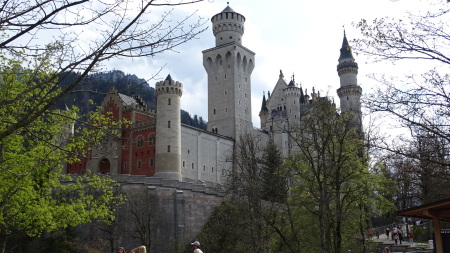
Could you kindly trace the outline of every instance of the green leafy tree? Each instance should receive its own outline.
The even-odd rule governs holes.
[[[326,99],[317,99],[312,108],[300,119],[301,125],[297,131],[301,132],[295,140],[300,152],[288,158],[287,165],[293,175],[292,192],[290,198],[291,204],[294,208],[296,217],[310,217],[303,220],[309,232],[301,231],[300,233],[311,235],[306,237],[311,251],[318,252],[341,252],[350,245],[355,238],[355,231],[358,231],[359,223],[366,219],[361,219],[365,212],[363,203],[367,202],[368,193],[373,191],[364,155],[364,144],[355,128],[351,124],[351,114],[338,114],[334,105]]]
[[[110,179],[90,174],[74,177],[60,173],[64,162],[74,162],[81,156],[86,155],[89,147],[102,139],[114,123],[108,120],[108,116],[103,116],[96,112],[87,115],[87,121],[72,133],[72,126],[77,120],[76,107],[65,111],[55,110],[48,110],[32,119],[23,119],[23,114],[31,108],[41,110],[45,105],[42,101],[58,96],[61,92],[56,83],[48,80],[54,73],[49,62],[44,59],[28,60],[18,53],[13,61],[2,57],[0,63],[0,123],[0,133],[4,134],[0,141],[0,201],[0,252],[4,252],[7,245],[7,240],[10,236],[21,234],[36,236],[63,228],[89,222],[93,220],[111,220],[113,211],[110,207],[113,202],[117,205],[121,202],[121,197],[113,195],[112,188],[117,184]],[[30,120],[27,124],[19,124],[20,120]],[[42,89],[34,89],[38,85]],[[46,56],[51,60],[51,55]]]
[[[0,188],[0,252],[4,252],[8,238],[20,233],[32,236],[96,220],[113,220],[113,207],[121,202],[120,196],[114,196],[112,189],[116,183],[108,178],[90,174],[74,177],[63,175],[60,170],[65,162],[71,163],[89,154],[89,148],[111,132],[116,123],[110,122],[108,115],[101,115],[95,112],[84,115],[77,115],[77,108],[72,108],[62,111],[50,109],[70,92],[76,92],[79,84],[92,72],[100,70],[104,62],[116,58],[154,56],[193,39],[204,30],[202,19],[192,21],[194,14],[176,18],[176,22],[172,22],[174,9],[162,12],[158,19],[154,17],[155,9],[195,3],[203,0],[169,2],[165,1],[138,1],[128,0],[91,2],[87,0],[71,1],[59,0],[34,2],[18,0],[2,2],[0,16],[0,175],[2,182]],[[71,130],[74,123],[78,126],[72,135]]]

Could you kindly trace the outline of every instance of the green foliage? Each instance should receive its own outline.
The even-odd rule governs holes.
[[[375,206],[372,203],[376,197],[376,175],[370,174],[368,170],[364,149],[364,144],[357,129],[352,123],[352,113],[346,113],[338,114],[335,107],[328,100],[318,100],[301,120],[301,125],[298,131],[302,133],[296,136],[296,144],[300,152],[287,158],[285,165],[292,175],[291,193],[289,203],[296,217],[302,217],[302,223],[307,225],[299,228],[297,237],[301,239],[301,244],[315,247],[312,252],[340,252],[344,249],[348,249],[353,243],[358,231],[367,225],[369,207]],[[315,236],[307,235],[308,231]]]
[[[262,158],[261,158],[263,166],[262,168],[263,190],[263,199],[265,200],[282,203],[285,203],[287,195],[286,175],[285,174],[281,167],[283,160],[281,153],[278,149],[274,142],[272,138],[271,138],[263,150]]]
[[[205,252],[215,252],[219,253],[234,252],[253,252],[252,242],[253,238],[251,233],[252,229],[252,222],[249,216],[249,213],[246,209],[246,203],[233,200],[229,202],[223,202],[216,210],[209,220],[200,234],[194,239],[200,241],[202,245],[202,249]],[[182,252],[192,252],[192,248],[188,247]]]
[[[2,56],[0,61],[0,181],[0,239],[3,244],[9,236],[23,233],[29,236],[37,236],[44,233],[96,220],[111,220],[113,212],[111,203],[120,204],[123,198],[114,195],[112,190],[116,183],[108,178],[88,173],[82,176],[72,177],[61,173],[64,162],[73,162],[89,152],[88,148],[102,139],[115,123],[109,121],[107,116],[103,116],[95,111],[86,116],[87,122],[78,122],[77,108],[72,108],[65,111],[47,109],[48,103],[61,93],[51,67],[51,49],[46,57],[28,60],[18,53],[12,60]],[[80,125],[72,135],[72,127],[75,122]]]

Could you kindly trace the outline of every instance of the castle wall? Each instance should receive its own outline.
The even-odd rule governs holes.
[[[182,136],[181,141],[182,150],[181,154],[182,164],[182,176],[184,180],[199,180],[222,184],[225,183],[227,171],[231,170],[232,164],[232,154],[234,142],[231,139],[214,134],[198,129],[183,125],[181,132]]]
[[[174,253],[178,247],[184,247],[196,237],[215,210],[223,202],[224,194],[216,190],[216,185],[212,184],[181,182],[174,180],[165,180],[161,178],[153,177],[122,175],[111,175],[112,179],[120,183],[120,192],[127,197],[127,202],[119,208],[114,222],[110,225],[95,223],[84,225],[78,227],[82,241],[91,243],[99,247],[100,242],[92,238],[107,238],[102,240],[103,244],[113,243],[112,248],[124,247],[128,251],[138,245],[142,245],[142,240],[135,237],[141,232],[146,232],[144,238],[151,246],[147,252],[152,253]]]

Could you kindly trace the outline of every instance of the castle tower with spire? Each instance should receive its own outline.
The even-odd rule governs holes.
[[[293,75],[291,80],[288,85],[288,87],[284,89],[284,93],[286,110],[286,114],[289,125],[290,130],[293,130],[298,129],[300,121],[300,99],[302,92],[301,93],[301,88],[296,85],[294,75]]]
[[[157,97],[157,109],[156,132],[156,140],[155,155],[156,165],[155,176],[167,179],[173,179],[181,181],[182,177],[181,170],[181,126],[180,103],[180,99],[182,95],[183,86],[180,82],[172,80],[170,73],[165,80],[157,83],[155,88]]]
[[[337,71],[340,78],[340,88],[336,91],[340,99],[340,106],[342,112],[352,112],[354,117],[353,122],[354,125],[359,128],[360,132],[362,129],[362,121],[361,104],[360,100],[362,92],[362,88],[357,84],[358,65],[355,60],[352,54],[351,48],[346,37],[345,30],[344,35],[342,46],[340,50],[340,56],[338,60]]]
[[[253,131],[253,127],[251,113],[251,75],[255,64],[254,53],[242,45],[242,37],[244,33],[244,28],[245,16],[235,12],[231,7],[227,6],[223,11],[213,16],[211,20],[213,25],[213,32],[216,39],[216,44],[213,48],[203,51],[203,64],[208,76],[208,131],[236,139],[240,133]]]

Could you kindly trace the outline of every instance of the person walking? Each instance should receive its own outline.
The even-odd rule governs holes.
[[[389,231],[390,233],[389,228],[386,228],[386,233],[385,231],[387,238],[388,241],[389,239]]]
[[[395,245],[399,244],[398,243],[399,237],[398,233],[394,233],[394,237]]]
[[[203,253],[200,248],[200,243],[197,241],[195,241],[191,243],[193,251],[193,253]]]
[[[378,240],[379,238],[379,234],[380,236],[379,230],[377,227],[376,232],[376,236]]]

